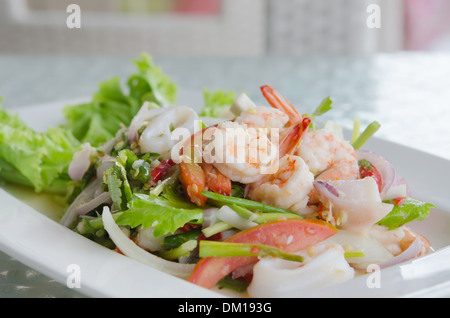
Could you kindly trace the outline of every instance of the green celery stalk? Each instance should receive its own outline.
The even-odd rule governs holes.
[[[229,207],[232,209],[240,216],[242,217],[258,224],[262,224],[267,222],[265,218],[261,215],[253,212],[246,208],[239,206],[235,204],[233,204]]]
[[[375,121],[370,124],[367,127],[358,137],[352,144],[354,148],[354,149],[358,149],[362,147],[363,145],[381,126],[377,121]]]
[[[362,252],[347,252],[343,254],[345,258],[360,257],[364,257],[366,255]]]
[[[354,122],[353,130],[352,133],[352,137],[351,142],[354,143],[360,135],[360,124],[361,124],[360,120],[355,118],[353,122]]]
[[[206,241],[204,240],[199,242],[199,255],[201,258],[208,257],[257,257],[270,256],[280,258],[291,261],[303,262],[304,258],[302,256],[285,252],[277,247],[262,244],[244,243],[238,243],[214,241]]]
[[[263,203],[245,199],[241,198],[228,196],[219,194],[209,191],[203,191],[200,193],[209,199],[228,204],[232,204],[244,207],[245,208],[252,209],[267,213],[278,213],[293,214],[297,215],[296,213],[285,209],[269,205]]]
[[[296,214],[278,213],[263,213],[261,214],[255,213],[246,208],[234,204],[230,206],[236,213],[242,217],[258,224],[261,224],[266,223],[272,221],[277,221],[281,218],[305,218],[304,216]]]
[[[205,236],[207,238],[212,236],[223,231],[228,230],[233,228],[234,227],[224,222],[219,222],[215,224],[210,226],[203,229],[202,232]]]
[[[265,213],[261,215],[265,222],[279,221],[281,219],[290,219],[295,218],[304,219],[307,217],[298,214],[294,214],[278,213]]]
[[[197,246],[197,240],[190,240],[179,246],[179,247],[168,250],[164,250],[159,253],[161,257],[166,259],[173,260],[183,256],[188,256],[190,252],[196,248]]]

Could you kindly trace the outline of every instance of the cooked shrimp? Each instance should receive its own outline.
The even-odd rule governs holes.
[[[257,106],[245,111],[234,121],[225,121],[213,127],[211,138],[205,139],[202,132],[202,157],[204,161],[201,165],[184,164],[181,173],[183,180],[183,185],[191,200],[197,204],[203,204],[203,200],[198,200],[201,195],[199,189],[211,188],[214,192],[227,194],[231,192],[231,180],[252,186],[255,197],[265,190],[254,190],[264,184],[274,183],[280,185],[288,180],[281,181],[288,171],[292,173],[297,170],[296,165],[281,166],[287,164],[286,160],[282,161],[280,170],[280,157],[287,155],[293,155],[298,149],[302,136],[309,126],[310,118],[302,118],[289,102],[284,100],[274,90],[267,88],[263,90],[271,98],[275,93],[275,99],[284,105],[284,109],[277,104],[272,108],[261,106]],[[304,206],[305,196],[295,196],[296,201],[289,205],[296,209],[295,205]],[[266,130],[276,128],[279,133],[274,137],[271,132],[270,137]],[[201,148],[191,144],[191,150]],[[312,180],[310,186],[308,190],[312,190]],[[200,173],[201,166],[203,169]]]
[[[353,147],[346,141],[341,139],[328,130],[320,129],[314,131],[310,131],[306,133],[303,139],[302,144],[296,154],[303,158],[313,173],[319,180],[354,179],[358,178],[358,166],[357,161]],[[294,124],[302,121],[302,116],[289,101],[285,99],[270,86],[266,85],[261,87],[261,91],[272,107],[284,111],[289,117],[289,124]]]
[[[186,194],[191,202],[199,206],[204,206],[206,202],[207,198],[201,194],[202,191],[207,190],[205,174],[202,168],[198,164],[181,161],[180,164],[180,177],[179,175],[180,182]]]
[[[230,196],[231,192],[231,180],[218,171],[213,165],[203,162],[201,165],[205,175],[205,180],[207,189],[219,194]]]
[[[380,225],[375,224],[370,227],[369,232],[370,237],[374,238],[384,246],[391,254],[396,255],[400,254],[402,252],[402,248],[400,246],[400,242],[404,240],[406,235],[404,226],[393,230],[389,230],[385,227]]]
[[[263,95],[272,107],[281,111],[288,115],[289,119],[288,126],[292,126],[302,121],[302,116],[290,102],[283,97],[275,90],[271,86],[265,85],[260,88]]]
[[[413,244],[415,240],[420,240],[420,246],[421,248],[417,250],[415,255],[410,255],[413,257],[419,257],[423,255],[427,254],[430,247],[430,242],[422,236],[405,226],[403,226],[393,230],[390,230],[385,227],[378,225],[373,225],[369,231],[369,235],[386,247],[389,252],[396,256],[400,254],[406,250]]]
[[[278,154],[278,147],[265,134],[258,130],[236,122],[227,121],[219,124],[214,134],[214,138],[207,143],[204,150],[203,157],[206,162],[213,164],[215,168],[225,176],[234,181],[246,184],[255,182],[263,178],[266,173],[274,172],[277,164]]]
[[[207,128],[192,135],[181,150],[180,173],[180,181],[183,188],[190,201],[199,206],[204,206],[206,202],[207,198],[202,195],[200,191],[208,190],[225,195],[231,195],[231,180],[218,171],[213,165],[202,160],[199,164],[195,163],[196,156],[199,152],[201,157],[203,150],[203,142],[201,146],[195,143],[203,140],[203,134],[207,129]]]
[[[331,180],[346,180],[357,179],[359,175],[359,169],[354,149],[348,142],[336,136],[331,132],[324,129],[320,130],[307,131],[304,135],[301,145],[295,153],[303,159],[311,171],[318,180],[330,181]],[[284,112],[289,116],[288,126],[301,122],[305,125],[305,120],[297,109],[288,101],[282,97],[279,93],[269,86],[267,85],[261,87],[261,91],[271,106]],[[317,203],[317,197],[313,188],[310,194],[310,203]],[[305,132],[309,124],[309,120],[308,125],[304,126]]]
[[[242,112],[234,121],[242,124],[246,124],[250,127],[263,128],[283,128],[289,121],[288,115],[284,112],[275,108],[263,106],[255,106],[257,107],[250,108]]]
[[[297,152],[299,148],[302,141],[303,136],[307,131],[311,121],[308,117],[303,118],[301,123],[295,125],[281,132],[282,136],[282,140],[280,144],[279,149],[280,156],[283,156],[287,154],[293,155]]]
[[[292,154],[298,149],[303,134],[310,123],[309,119],[305,118],[304,123],[295,125],[289,129],[289,132],[280,144],[279,152],[282,157],[279,162],[279,168],[276,173],[265,176],[257,182],[248,185],[246,190],[248,197],[254,200],[288,209],[300,213],[302,208],[306,207],[309,199],[309,194],[313,188],[314,177],[303,159]]]
[[[296,154],[304,159],[311,171],[316,177],[317,180],[331,181],[332,180],[350,180],[357,179],[359,175],[359,169],[355,151],[348,141],[344,140],[325,129],[317,129],[319,130],[309,131],[304,135],[302,143]]]
[[[278,171],[272,175],[264,182],[251,185],[248,192],[248,197],[253,200],[276,206],[290,210],[294,212],[298,212],[307,205],[309,198],[309,194],[313,188],[314,177],[305,162],[301,157],[292,155],[286,155],[280,159],[279,163],[280,167]]]

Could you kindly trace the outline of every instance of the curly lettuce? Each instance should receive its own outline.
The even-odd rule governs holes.
[[[429,216],[430,208],[436,208],[436,206],[430,203],[424,202],[411,198],[406,198],[405,202],[400,205],[395,205],[392,211],[381,220],[377,224],[385,226],[390,230],[395,229],[403,225],[413,221],[420,221],[425,220]]]
[[[66,106],[63,111],[66,123],[59,127],[50,128],[46,133],[38,133],[33,130],[17,116],[5,110],[0,108],[0,180],[32,187],[38,192],[44,191],[49,192],[66,193],[67,183],[70,179],[67,170],[74,154],[80,147],[82,143],[88,142],[95,147],[99,146],[114,137],[123,124],[127,126],[145,101],[150,101],[161,106],[170,106],[176,102],[177,86],[153,62],[151,57],[143,53],[135,62],[138,71],[126,79],[128,90],[123,89],[119,78],[115,77],[102,82],[90,102],[78,105]]]
[[[203,91],[204,106],[200,113],[200,116],[211,117],[220,117],[231,107],[234,102],[236,93],[233,91],[227,91],[221,90],[211,91],[205,88]]]
[[[158,195],[134,194],[134,198],[130,203],[130,207],[119,215],[116,221],[117,225],[127,225],[133,228],[140,226],[143,228],[155,227],[154,236],[159,237],[170,233],[174,233],[177,229],[189,222],[197,223],[201,223],[203,216],[203,209],[187,202],[178,196],[175,191],[169,191],[162,195]]]
[[[46,191],[64,194],[67,188],[66,184],[70,179],[67,172],[67,168],[72,158],[74,152],[80,148],[80,142],[67,130],[61,127],[48,129],[48,131],[44,133],[37,132],[32,129],[16,115],[0,108],[0,179],[6,181],[33,187],[36,192]]]
[[[66,106],[63,111],[65,118],[67,122],[66,126],[73,134],[77,139],[83,142],[88,142],[93,146],[99,146],[114,137],[116,133],[123,125],[128,126],[135,115],[145,101],[149,101],[161,106],[171,106],[176,102],[177,86],[172,82],[168,76],[163,73],[159,67],[154,64],[151,57],[146,54],[141,54],[140,58],[134,61],[137,67],[137,72],[128,77],[126,83],[128,88],[127,92],[122,86],[121,81],[117,76],[100,83],[98,91],[93,96],[91,102],[75,105]]]

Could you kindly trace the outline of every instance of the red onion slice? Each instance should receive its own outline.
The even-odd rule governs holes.
[[[423,245],[422,246],[422,241],[420,238],[416,238],[410,245],[407,249],[387,262],[384,263],[380,265],[381,268],[385,268],[391,266],[410,260],[418,256],[420,253],[422,249]]]
[[[65,213],[60,222],[63,226],[69,227],[77,219],[79,215],[83,215],[104,203],[110,203],[110,196],[109,192],[102,192],[102,185],[99,179],[95,179],[83,190],[71,204]]]
[[[397,174],[396,173],[392,186],[399,186],[404,185],[406,188],[406,196],[411,196],[411,192],[409,187],[406,182],[404,178]]]
[[[92,147],[89,143],[82,144],[82,149],[74,153],[73,158],[69,165],[68,169],[68,173],[72,180],[78,181],[82,180],[84,175],[89,168],[91,164],[92,157],[96,155],[96,149]]]
[[[382,178],[382,182],[380,194],[382,199],[384,199],[386,193],[392,185],[395,179],[396,174],[394,168],[390,162],[380,155],[376,153],[366,150],[354,150],[357,157],[358,161],[364,159],[370,162],[379,172]]]
[[[408,247],[401,253],[397,255],[392,259],[380,265],[381,268],[384,268],[402,263],[408,261],[426,254],[430,246],[430,242],[426,238],[414,232],[407,228],[404,229],[408,237],[412,237],[412,241]]]

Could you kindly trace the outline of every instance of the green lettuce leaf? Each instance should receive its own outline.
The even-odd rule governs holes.
[[[99,89],[90,102],[77,105],[66,106],[63,111],[67,123],[66,125],[77,139],[83,142],[88,142],[94,147],[99,146],[115,136],[116,132],[120,129],[122,124],[128,126],[135,115],[146,100],[157,104],[161,106],[169,106],[174,104],[176,100],[177,87],[153,62],[151,57],[146,54],[142,54],[139,59],[134,61],[137,67],[137,73],[131,75],[126,81],[128,88],[127,92],[122,87],[119,77],[114,77],[99,84]]]
[[[395,205],[392,211],[381,220],[377,224],[386,226],[390,230],[395,229],[405,224],[415,220],[417,221],[421,221],[427,218],[429,214],[431,208],[437,208],[433,204],[419,201],[411,198],[407,198],[403,204],[399,206]]]
[[[45,133],[35,132],[16,116],[0,108],[0,180],[16,183],[32,187],[38,192],[47,191],[66,193],[70,179],[67,173],[67,169],[72,159],[74,152],[80,149],[81,143],[88,142],[95,147],[99,146],[114,137],[123,124],[127,126],[146,100],[157,104],[166,106],[174,104],[176,100],[177,87],[153,62],[150,56],[143,53],[135,62],[138,71],[127,79],[128,91],[122,88],[120,79],[115,77],[100,83],[98,91],[94,95],[91,102],[65,107],[63,113],[66,119],[66,124],[60,127],[51,128]],[[116,167],[115,181],[120,180],[120,167]],[[125,194],[130,195],[127,190]]]
[[[231,91],[217,90],[213,92],[207,89],[203,89],[204,99],[204,106],[200,113],[200,116],[211,117],[220,117],[231,107],[234,102],[235,98],[235,92]]]
[[[154,236],[159,237],[170,233],[174,233],[177,229],[189,222],[199,222],[202,220],[203,210],[183,200],[173,199],[170,194],[170,199],[163,196],[159,196],[140,194],[135,194],[135,199],[131,201],[129,209],[125,211],[117,218],[116,223],[123,226],[127,225],[133,228],[140,226],[144,228],[155,227]]]
[[[45,191],[61,193],[66,193],[66,183],[70,178],[67,173],[67,169],[72,159],[73,153],[80,149],[80,143],[72,134],[69,130],[60,127],[47,129],[49,130],[44,133],[37,132],[32,129],[16,115],[0,108],[0,178],[5,181],[17,183],[34,187],[37,192]]]
[[[128,81],[128,86],[130,90],[130,97],[138,100],[140,105],[141,104],[146,101],[153,102],[161,106],[172,106],[177,101],[177,86],[171,81],[169,77],[162,72],[161,68],[154,65],[151,57],[146,54],[141,54],[141,58],[135,61],[135,63],[140,73],[132,75]]]
[[[122,150],[116,159],[113,167],[108,168],[105,172],[104,182],[105,182],[107,186],[111,196],[114,206],[116,210],[122,210],[126,209],[128,204],[132,199],[133,193],[130,184],[128,180],[127,171],[127,159],[132,153],[127,150]]]

